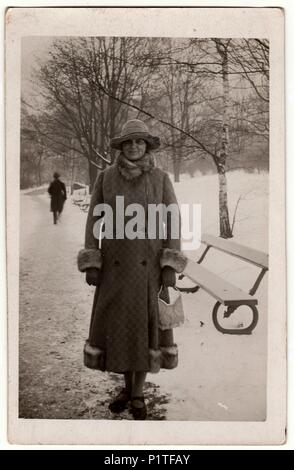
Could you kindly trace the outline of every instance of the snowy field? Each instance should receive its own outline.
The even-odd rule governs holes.
[[[77,271],[76,256],[79,249],[83,247],[86,214],[68,200],[60,224],[56,226],[52,224],[48,194],[31,194],[27,192],[21,194],[20,347],[20,417],[28,418],[119,419],[132,419],[127,411],[120,415],[111,415],[106,406],[122,383],[120,375],[91,371],[83,366],[82,350],[84,341],[87,337],[94,288],[87,286],[83,275]],[[183,326],[175,330],[175,338],[179,348],[179,364],[178,369],[147,375],[146,394],[149,407],[149,419],[155,420],[240,421],[258,421],[266,419],[267,279],[266,275],[258,289],[259,309],[259,322],[252,335],[246,336],[223,335],[214,328],[211,317],[214,299],[201,290],[194,294],[183,294],[186,320]],[[268,175],[235,172],[228,175],[228,187],[229,209],[232,218],[237,201],[240,197],[234,230],[234,240],[257,249],[267,251],[268,241]],[[218,235],[218,181],[215,175],[191,178],[183,176],[183,181],[174,185],[180,203],[200,203],[202,207],[202,231]],[[253,284],[258,272],[256,268],[221,253],[211,252],[204,263],[209,268],[247,291]],[[242,313],[233,315],[230,321],[236,326],[243,321]],[[196,260],[200,255],[202,249],[187,253]],[[184,279],[181,284],[188,285]]]

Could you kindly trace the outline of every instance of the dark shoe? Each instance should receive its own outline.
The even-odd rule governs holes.
[[[135,420],[145,420],[147,415],[147,409],[144,398],[143,396],[139,397],[132,397],[131,404],[131,412]]]
[[[119,393],[109,405],[110,412],[117,413],[124,411],[127,407],[128,403],[129,402],[131,398],[130,394],[126,389],[122,389]]]

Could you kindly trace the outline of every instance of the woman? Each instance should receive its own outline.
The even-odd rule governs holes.
[[[89,335],[84,350],[85,365],[92,368],[124,374],[125,387],[109,405],[111,412],[119,412],[125,409],[130,401],[134,419],[146,419],[147,413],[143,390],[147,372],[159,372],[160,367],[170,369],[177,366],[178,356],[177,346],[173,342],[172,330],[158,330],[158,293],[167,300],[167,287],[175,285],[175,271],[180,272],[183,268],[184,257],[180,252],[180,237],[171,238],[171,217],[167,218],[166,231],[166,240],[159,236],[160,229],[153,238],[148,238],[148,208],[150,204],[176,204],[178,222],[179,212],[173,187],[166,173],[155,167],[150,151],[159,147],[160,143],[159,138],[151,135],[145,123],[139,120],[130,120],[124,126],[120,136],[111,140],[111,146],[120,151],[116,162],[98,175],[92,195],[86,227],[85,248],[79,252],[78,259],[79,270],[86,273],[87,284],[96,286]],[[139,204],[144,208],[145,224],[137,238],[121,236],[121,227],[117,234],[117,224],[121,217],[117,204],[117,196],[123,197],[124,209],[132,204]],[[93,214],[94,207],[98,204],[108,204],[113,210],[113,229],[114,238],[103,238],[100,250],[99,241],[94,235],[96,218]],[[125,216],[123,220],[125,229],[132,218]]]

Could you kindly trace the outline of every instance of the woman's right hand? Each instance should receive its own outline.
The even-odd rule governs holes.
[[[86,281],[88,285],[92,285],[97,286],[101,283],[101,272],[99,269],[95,268],[88,268],[86,271]]]
[[[175,271],[172,267],[168,266],[166,266],[162,269],[161,274],[161,281],[163,288],[172,287],[174,287],[176,283],[176,276]]]

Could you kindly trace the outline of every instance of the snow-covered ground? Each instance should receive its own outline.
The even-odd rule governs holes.
[[[30,418],[66,418],[131,419],[128,412],[113,417],[107,408],[108,400],[122,384],[120,375],[92,371],[83,367],[82,356],[83,342],[87,336],[94,289],[86,285],[84,277],[76,268],[76,254],[83,245],[86,214],[68,200],[60,224],[56,226],[52,224],[48,194],[21,194],[20,344],[20,416]],[[175,338],[179,348],[179,365],[176,369],[148,375],[146,389],[150,419],[185,420],[245,421],[264,420],[266,407],[267,309],[267,278],[265,277],[258,291],[260,321],[251,336],[222,335],[212,325],[211,312],[215,301],[207,294],[201,290],[194,294],[184,294],[185,324],[175,330]],[[235,240],[252,247],[266,251],[268,242],[268,175],[235,172],[228,175],[229,210],[232,217],[237,202],[240,196],[234,231]],[[180,203],[200,203],[202,207],[202,231],[218,235],[218,184],[216,175],[184,179],[174,186]],[[204,264],[230,281],[247,290],[252,286],[258,272],[256,268],[221,253],[211,252]],[[246,313],[240,311],[228,320],[236,326],[244,321]],[[202,249],[188,253],[197,260]]]

